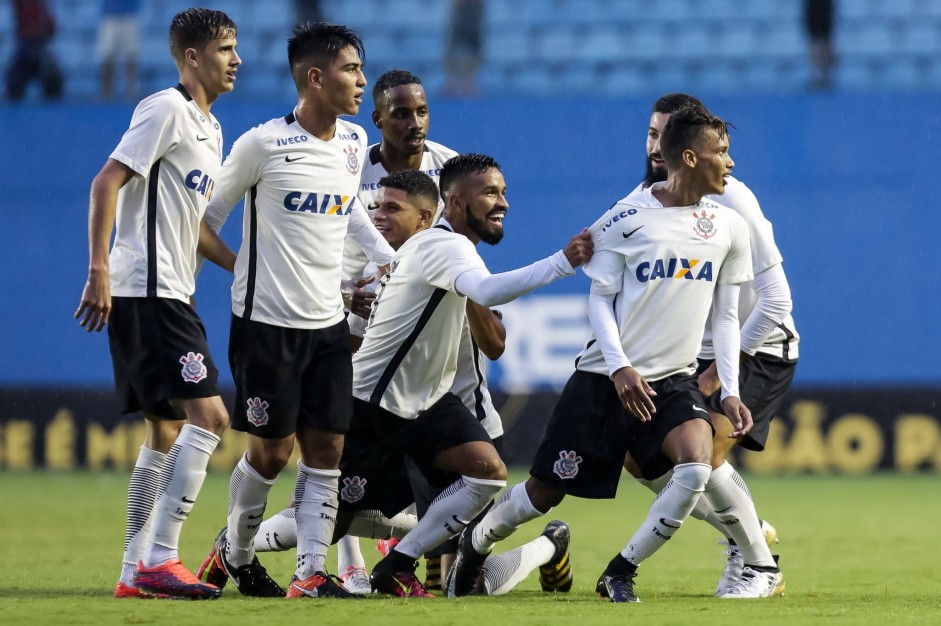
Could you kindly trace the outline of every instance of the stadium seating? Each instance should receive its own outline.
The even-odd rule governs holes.
[[[485,92],[528,95],[565,95],[584,88],[610,96],[660,92],[672,88],[711,92],[736,91],[789,92],[804,89],[810,69],[800,0],[488,0],[486,13],[485,60],[480,79]],[[920,90],[941,88],[941,0],[838,0],[835,44],[839,62],[834,76],[836,87],[876,91],[886,89]],[[442,65],[450,0],[333,0],[321,3],[327,18],[352,25],[363,34],[367,49],[369,79],[392,67],[412,68],[435,90],[444,82]],[[200,4],[226,10],[240,25],[240,50],[246,60],[238,97],[260,99],[291,91],[275,84],[284,74],[284,42],[290,28],[291,0],[206,0]],[[95,52],[100,3],[95,0],[50,0],[60,24],[54,47],[67,73],[67,94],[76,99],[94,99],[97,93],[97,63]],[[141,13],[142,53],[140,58],[142,89],[150,92],[174,80],[166,45],[166,27],[173,14],[191,3],[184,0],[146,0]],[[10,58],[14,39],[10,8],[0,7],[0,57]]]

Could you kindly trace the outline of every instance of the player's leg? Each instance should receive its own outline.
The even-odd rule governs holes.
[[[406,450],[421,470],[431,473],[432,468],[459,476],[458,480],[446,488],[434,499],[425,515],[411,531],[375,567],[372,574],[373,586],[381,591],[394,592],[396,588],[393,579],[412,587],[425,589],[414,575],[417,559],[463,529],[466,524],[477,516],[506,484],[506,468],[486,432],[479,422],[453,394],[448,393],[414,421],[410,428],[411,435]]]
[[[486,558],[481,571],[482,575],[478,580],[474,593],[480,595],[503,595],[514,588],[536,569],[540,569],[540,584],[543,590],[549,592],[567,592],[572,588],[573,579],[568,551],[570,540],[570,531],[567,525],[558,519],[548,523],[540,536],[517,548],[498,555],[492,555]]]
[[[363,595],[371,593],[372,589],[366,569],[365,560],[361,550],[359,538],[348,534],[337,540],[338,563],[337,568],[339,578],[346,590],[352,593]]]
[[[352,414],[352,366],[349,348],[349,328],[345,319],[337,324],[323,330],[303,331],[304,351],[308,356],[300,382],[302,397],[297,432],[297,440],[300,451],[297,480],[294,496],[297,528],[297,568],[287,594],[289,598],[319,597],[358,598],[333,581],[326,573],[326,553],[333,539],[338,509],[338,482],[340,475],[339,465],[344,445],[344,437],[349,428]]]
[[[182,421],[162,419],[158,416],[145,412],[146,435],[133,469],[128,487],[126,517],[126,530],[121,574],[115,590],[115,597],[123,598],[140,597],[141,593],[133,582],[134,574],[138,564],[142,558],[150,537],[152,511],[156,499],[159,480],[166,458],[167,453],[179,434]]]

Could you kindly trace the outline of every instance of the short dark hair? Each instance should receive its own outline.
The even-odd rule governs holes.
[[[469,174],[479,174],[491,169],[495,169],[502,172],[501,167],[494,158],[486,155],[474,153],[469,153],[456,156],[446,161],[441,170],[440,179],[441,194],[443,198],[451,192],[453,188],[458,182]]]
[[[438,188],[433,179],[423,172],[414,170],[400,170],[388,174],[379,180],[379,186],[405,191],[408,196],[428,200],[433,207],[437,206],[439,195]]]
[[[382,74],[375,82],[372,93],[374,104],[377,103],[382,94],[387,90],[400,86],[407,85],[423,85],[419,77],[406,70],[393,69]]]
[[[652,108],[652,113],[668,114],[672,114],[682,109],[693,107],[702,107],[706,106],[699,100],[690,94],[675,92],[677,93],[669,93],[662,96],[656,100]]]
[[[185,50],[192,48],[203,49],[211,40],[227,37],[235,37],[237,33],[237,27],[235,23],[228,15],[221,11],[202,8],[190,8],[176,14],[171,21],[169,36],[169,43],[172,56],[178,60],[182,60]]]
[[[714,129],[718,134],[720,138],[728,135],[728,127],[725,121],[712,114],[704,106],[695,106],[682,109],[672,114],[664,129],[660,139],[660,152],[668,166],[678,164],[680,157],[684,150],[698,148],[707,130]]]
[[[321,21],[309,22],[295,25],[288,40],[288,59],[296,85],[300,88],[306,81],[306,74],[308,67],[303,66],[303,62],[313,59],[314,63],[323,64],[336,58],[340,51],[349,46],[353,47],[362,61],[365,61],[365,52],[361,37],[356,31],[346,26]]]

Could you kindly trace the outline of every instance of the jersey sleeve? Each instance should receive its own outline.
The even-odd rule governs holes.
[[[426,281],[433,286],[451,291],[457,292],[455,284],[459,275],[472,270],[488,270],[473,244],[463,236],[455,235],[442,239],[435,239],[422,243],[419,249],[424,276]]]
[[[730,210],[727,214],[730,231],[730,247],[719,272],[717,284],[737,284],[750,281],[753,277],[750,241],[746,224],[743,218]]]
[[[130,168],[140,176],[147,176],[153,164],[176,146],[182,138],[183,118],[186,113],[185,108],[180,105],[168,94],[156,96],[142,101],[135,110],[129,127],[110,157]]]
[[[722,204],[735,210],[746,222],[750,238],[751,252],[753,271],[756,275],[784,261],[775,241],[772,224],[764,215],[757,199],[752,191],[744,184],[736,180],[728,185],[726,193],[717,199]]]
[[[261,126],[244,133],[234,144],[228,156],[223,163],[215,190],[206,211],[205,218],[208,225],[218,232],[226,220],[230,212],[247,191],[260,180],[264,163],[267,153],[267,147],[261,136]]]
[[[594,246],[594,253],[589,262],[583,266],[583,271],[592,280],[590,293],[597,295],[611,295],[621,291],[625,261],[624,256],[613,249],[612,243],[609,237],[610,228],[607,232],[603,230],[603,225],[607,220],[607,213],[589,228]]]

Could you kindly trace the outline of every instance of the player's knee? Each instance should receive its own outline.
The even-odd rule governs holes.
[[[562,502],[564,498],[564,494],[560,491],[548,485],[535,477],[531,476],[527,481],[525,485],[527,494],[533,507],[539,511],[545,513]]]
[[[475,478],[490,480],[503,481],[507,480],[507,469],[505,465],[495,450],[493,454],[484,454],[478,457],[473,465],[477,470],[472,476]]]

